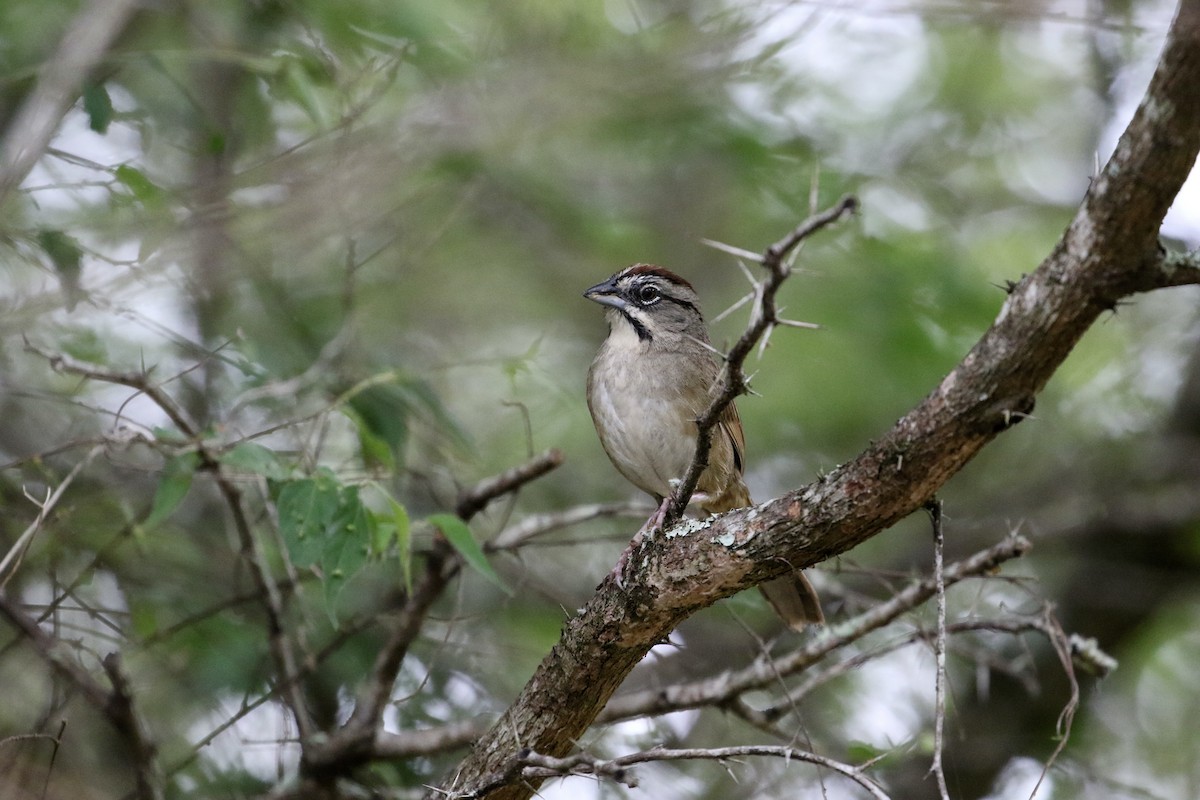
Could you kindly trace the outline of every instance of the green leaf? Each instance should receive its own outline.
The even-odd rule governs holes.
[[[411,527],[409,515],[404,507],[389,496],[389,501],[392,512],[391,526],[393,530],[391,534],[396,543],[399,561],[406,591],[411,594],[412,588],[411,559]]]
[[[372,519],[362,504],[356,487],[347,487],[341,493],[339,511],[325,531],[325,546],[320,561],[327,612],[333,625],[337,628],[336,602],[347,581],[366,563],[369,543],[374,535]]]
[[[107,342],[94,328],[90,327],[65,328],[63,337],[58,343],[60,348],[69,355],[79,360],[94,364],[104,364],[108,362]]]
[[[355,425],[358,436],[360,451],[364,464],[370,469],[381,468],[390,472],[395,470],[396,464],[395,455],[385,440],[371,429],[364,417],[356,412],[352,408],[346,407],[343,412]]]
[[[131,605],[129,617],[132,629],[136,636],[143,639],[152,635],[158,630],[157,617],[157,607],[152,603],[135,603]]]
[[[127,165],[119,165],[114,172],[114,177],[130,191],[137,200],[141,202],[144,207],[151,208],[158,208],[164,205],[164,195],[163,190],[151,181],[140,169]]]
[[[90,83],[84,86],[82,97],[84,110],[89,118],[89,127],[94,131],[101,134],[105,134],[113,116],[113,109],[110,97],[104,85]]]
[[[368,464],[375,463],[390,467],[403,462],[403,453],[408,437],[409,402],[403,390],[393,384],[383,384],[365,388],[350,398],[347,404],[355,416],[364,457]]]
[[[43,229],[36,234],[39,245],[49,257],[62,285],[69,309],[73,308],[83,294],[80,288],[82,249],[75,239],[62,231],[54,229]]]
[[[508,594],[512,592],[493,569],[480,546],[473,536],[468,526],[458,517],[451,514],[443,513],[429,516],[428,522],[438,528],[450,543],[477,572]]]
[[[195,452],[189,452],[169,459],[164,466],[161,478],[152,503],[151,511],[142,526],[146,528],[154,528],[166,520],[180,504],[189,491],[196,468],[199,463],[199,455]]]
[[[293,564],[300,568],[310,567],[322,559],[326,546],[325,535],[339,508],[340,502],[339,488],[335,481],[325,476],[291,481],[284,484],[280,490],[276,503],[281,534]]]
[[[156,440],[163,443],[181,445],[186,443],[187,439],[174,429],[165,428],[155,426],[152,431]]]
[[[275,452],[261,445],[251,442],[243,442],[219,456],[218,461],[236,470],[261,475],[273,480],[286,480],[291,475],[291,470],[279,460]]]

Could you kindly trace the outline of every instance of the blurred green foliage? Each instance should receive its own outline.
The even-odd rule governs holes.
[[[322,663],[305,692],[334,719],[346,709],[382,640],[373,618],[410,580],[438,531],[474,566],[441,604],[404,664],[388,726],[404,731],[501,711],[618,554],[637,521],[587,522],[514,555],[486,555],[480,543],[525,515],[632,496],[597,446],[583,400],[583,373],[605,327],[579,292],[633,261],[661,262],[695,283],[711,320],[750,289],[733,258],[701,244],[706,237],[758,252],[819,207],[850,191],[864,201],[860,218],[808,242],[781,297],[788,315],[821,324],[820,332],[776,331],[740,406],[747,433],[751,489],[759,500],[801,485],[853,454],[931,390],[992,320],[1007,282],[1037,267],[1071,217],[1094,166],[1161,41],[1169,10],[1163,3],[912,4],[911,8],[743,2],[470,3],[435,0],[145,3],[81,91],[51,148],[0,216],[0,462],[0,541],[5,552],[38,513],[28,498],[56,485],[103,439],[106,449],[65,493],[5,589],[91,653],[122,650],[165,760],[173,796],[255,796],[295,762],[276,703],[248,710],[273,682],[263,617],[198,439],[240,483],[268,563],[292,581],[288,615]],[[1039,540],[1026,571],[1072,626],[1123,658],[1122,677],[1100,692],[1086,682],[1077,736],[1052,774],[1046,795],[1183,796],[1197,785],[1195,734],[1178,718],[1121,724],[1149,680],[1167,700],[1200,697],[1194,674],[1168,668],[1198,655],[1186,624],[1198,606],[1194,442],[1172,437],[1189,371],[1200,371],[1195,289],[1140,298],[1092,331],[1040,400],[1034,418],[1004,436],[945,490],[952,558],[1019,528]],[[990,694],[968,653],[951,664],[961,739],[947,756],[962,796],[1000,792],[1017,756],[1047,757],[1066,689],[1050,677],[1055,657],[1032,644],[1025,655],[1003,648]],[[805,703],[804,730],[817,749],[848,760],[894,750],[876,773],[901,797],[922,786],[929,703],[847,678]],[[0,133],[29,91],[79,3],[15,0],[0,7]],[[742,599],[702,612],[681,629],[682,656],[659,659],[681,673],[710,674],[752,658],[769,615]],[[827,568],[833,617],[882,592],[858,567],[914,572],[930,562],[925,522],[912,519]],[[0,714],[0,738],[50,730],[72,705],[6,627],[0,641],[0,680],[14,689]],[[75,796],[83,775],[121,795],[128,777],[104,746],[105,722],[75,715],[50,775],[51,796]],[[552,445],[567,453],[567,464],[466,526],[450,514],[460,489]],[[745,764],[735,779],[705,766],[670,765],[649,774],[704,777],[662,797],[729,797],[815,790],[813,774]],[[117,373],[148,371],[203,433],[189,438],[139,391],[54,372],[22,340]],[[648,740],[748,742],[762,735],[713,711],[704,722],[645,723]],[[48,762],[36,746],[0,740],[0,787],[35,787]],[[455,762],[454,754],[367,769],[363,784],[420,787]],[[194,746],[243,711],[257,747]],[[744,309],[713,323],[714,342],[733,340],[745,322]],[[934,681],[904,661],[886,680]],[[1031,698],[1019,681],[1033,670],[1046,690]],[[1147,555],[1183,541],[1169,566]],[[629,742],[610,730],[595,743],[618,749]]]

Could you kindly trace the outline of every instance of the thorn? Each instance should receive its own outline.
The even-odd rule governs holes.
[[[687,338],[703,347],[720,358],[723,362],[727,360],[727,355],[723,352],[709,343],[695,337],[685,334]]]
[[[743,260],[739,259],[737,263],[743,274],[753,287],[757,287],[758,282],[754,275]],[[760,261],[755,263],[761,263]]]
[[[774,329],[774,324],[769,324],[766,328],[760,341],[759,344],[757,357],[761,360],[765,351],[769,344],[770,336]]]
[[[756,263],[762,263],[762,255],[748,250],[707,238],[703,238],[699,241],[705,245],[722,252],[748,259]]]
[[[753,299],[753,293],[749,293],[744,295],[738,300],[715,317],[713,318],[712,322],[715,323],[720,321]]]
[[[819,324],[781,318],[776,318],[775,323],[787,327],[815,330],[822,328]]]

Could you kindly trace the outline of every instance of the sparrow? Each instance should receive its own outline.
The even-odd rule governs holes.
[[[648,264],[634,264],[586,290],[583,297],[605,306],[609,332],[592,362],[587,377],[587,402],[601,445],[618,472],[636,487],[654,497],[660,507],[634,539],[661,525],[669,497],[687,471],[694,455],[698,433],[697,419],[707,407],[722,367],[711,345],[696,291],[688,281],[666,268]],[[727,405],[714,431],[707,468],[703,471],[691,500],[706,516],[753,505],[745,480],[745,434],[735,404]],[[801,570],[761,584],[760,590],[783,621],[795,631],[824,621],[819,599]],[[617,568],[622,570],[628,550]]]

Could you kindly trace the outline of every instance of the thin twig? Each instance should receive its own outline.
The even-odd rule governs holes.
[[[0,562],[0,591],[2,591],[18,567],[23,555],[35,534],[39,530],[49,514],[75,479],[105,447],[101,445],[93,448],[76,464],[59,484],[54,491],[50,493],[44,501],[38,503],[39,511],[35,518],[19,537]]]
[[[518,549],[533,539],[551,532],[599,518],[624,517],[644,519],[656,509],[643,501],[611,503],[595,503],[576,506],[557,512],[531,515],[504,529],[484,546],[486,551],[502,551]]]
[[[148,371],[121,372],[107,369],[75,359],[66,354],[47,351],[25,340],[25,349],[47,360],[54,371],[77,375],[89,379],[130,387],[147,396],[162,410],[186,438],[194,438],[198,432],[198,427],[189,420],[183,410],[161,386],[151,381]]]
[[[242,503],[242,492],[224,472],[221,464],[202,443],[196,443],[202,467],[212,473],[218,488],[230,510],[239,541],[242,555],[250,569],[256,592],[261,599],[266,616],[269,648],[282,678],[283,698],[293,715],[302,738],[306,738],[314,731],[298,678],[298,662],[287,634],[283,601]],[[116,371],[79,361],[65,354],[48,352],[25,340],[26,349],[48,360],[53,369],[93,380],[131,387],[144,394],[161,409],[188,439],[198,439],[200,429],[191,422],[177,402],[158,384],[152,382],[147,371]]]
[[[1058,758],[1069,741],[1075,713],[1078,709],[1080,698],[1080,690],[1073,666],[1071,641],[1047,607],[1044,611],[1043,616],[1047,629],[1056,633],[1050,638],[1070,686],[1070,695],[1059,716],[1056,727],[1057,744],[1047,760],[1030,794],[1030,800],[1036,796],[1049,771]]]
[[[878,784],[863,773],[861,768],[794,747],[766,745],[747,745],[719,748],[690,748],[670,749],[658,747],[608,760],[598,759],[586,753],[580,753],[562,758],[555,758],[528,751],[518,753],[513,765],[524,778],[564,777],[572,775],[594,775],[633,786],[637,781],[627,773],[629,767],[644,763],[685,760],[709,760],[724,761],[755,756],[768,756],[810,763],[843,775],[862,787],[877,800],[888,800],[888,796]],[[510,782],[512,778],[508,776],[497,776],[501,781]]]
[[[455,514],[465,521],[470,519],[489,504],[494,499],[514,492],[524,485],[540,477],[562,464],[564,459],[563,453],[557,449],[550,449],[524,463],[482,481],[460,494],[455,509]]]
[[[153,766],[154,748],[130,704],[123,699],[127,696],[128,684],[119,671],[119,662],[113,661],[112,654],[104,660],[104,667],[114,687],[111,692],[103,687],[87,670],[66,655],[59,639],[46,632],[26,613],[0,592],[0,614],[22,633],[39,657],[104,716],[139,758],[137,796],[146,800],[157,800],[161,795],[161,783],[158,779],[158,770]]]
[[[808,237],[853,212],[859,204],[853,196],[845,196],[829,209],[808,218],[786,236],[768,248],[757,260],[766,270],[767,276],[755,285],[755,299],[748,327],[724,357],[724,364],[712,401],[696,421],[698,429],[696,447],[689,468],[673,492],[663,520],[663,528],[669,527],[681,518],[702,474],[707,467],[713,432],[726,408],[746,389],[746,379],[742,368],[746,358],[777,322],[775,295],[792,270],[784,262],[789,253]]]
[[[102,661],[102,666],[112,686],[108,711],[111,717],[121,720],[120,728],[126,732],[137,776],[135,796],[143,800],[160,800],[163,796],[163,777],[157,761],[157,748],[146,732],[134,709],[134,699],[128,679],[122,671],[119,652],[111,652]]]
[[[946,589],[943,571],[944,536],[943,531],[943,506],[941,500],[935,498],[925,505],[931,520],[934,548],[934,580],[936,584],[936,601],[937,635],[935,641],[935,715],[934,750],[930,770],[934,775],[937,782],[940,800],[949,800],[942,758],[944,741],[946,662]]]
[[[658,714],[719,704],[746,691],[763,688],[775,682],[778,676],[798,673],[833,652],[880,628],[929,599],[936,591],[936,584],[931,577],[909,585],[887,600],[849,620],[827,628],[798,649],[767,663],[760,661],[745,668],[718,676],[664,688],[645,690],[614,698],[595,719],[602,723],[620,721],[650,714]],[[947,587],[966,579],[993,571],[1003,562],[1024,555],[1032,545],[1023,537],[1012,537],[946,568],[944,578]]]
[[[760,709],[760,713],[772,720],[780,718],[817,689],[835,679],[853,674],[870,662],[917,643],[927,643],[937,638],[936,626],[932,631],[925,628],[916,628],[886,643],[825,667],[808,677],[802,684],[788,692],[786,699]],[[1047,629],[1042,617],[1021,617],[1008,619],[979,619],[948,623],[946,631],[947,637],[976,632],[1004,633],[1015,636],[1026,633],[1040,633],[1048,639],[1053,638],[1053,632]]]
[[[841,623],[797,650],[768,662],[759,661],[743,669],[700,680],[630,693],[613,699],[595,720],[597,725],[703,707],[726,707],[747,692],[767,687],[778,682],[779,678],[796,674],[816,663],[826,656],[888,623],[927,600],[936,590],[932,580],[926,579],[897,592],[894,597],[851,619]],[[399,759],[444,752],[467,745],[487,727],[487,722],[473,720],[450,723],[439,728],[393,734],[381,732],[376,739],[375,756],[384,759]],[[1026,554],[1031,546],[1026,539],[1013,537],[946,568],[944,578],[946,587],[995,570],[1005,561]],[[985,629],[1012,632],[1043,629],[1039,619],[1027,621],[970,621],[953,628],[950,632]],[[929,633],[918,629],[897,643],[896,647],[928,639]],[[768,709],[762,713],[777,719],[779,712]]]

